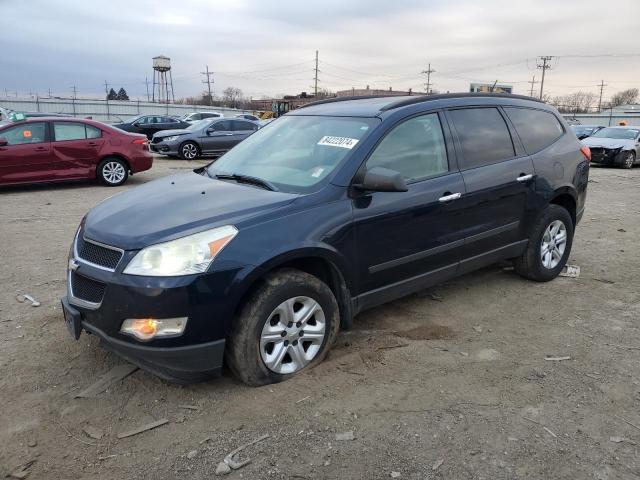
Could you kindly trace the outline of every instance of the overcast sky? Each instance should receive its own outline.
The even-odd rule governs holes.
[[[151,57],[162,54],[171,57],[175,97],[198,95],[203,89],[201,72],[207,64],[214,73],[214,94],[229,86],[240,87],[247,96],[258,97],[312,91],[315,49],[320,50],[320,86],[332,90],[365,87],[424,90],[424,75],[419,74],[431,62],[433,88],[440,91],[467,91],[471,80],[513,84],[516,93],[528,93],[532,76],[540,77],[541,71],[536,69],[536,55],[555,55],[547,75],[545,93],[560,94],[578,90],[597,91],[596,84],[605,79],[605,96],[616,91],[640,85],[640,43],[638,39],[640,0],[618,0],[606,3],[599,0],[297,0],[185,0],[178,2],[151,0],[0,0],[1,30],[0,89],[23,94],[33,92],[69,95],[74,84],[82,96],[102,94],[105,80],[117,90],[122,85],[131,96],[146,96],[145,77],[152,78]]]

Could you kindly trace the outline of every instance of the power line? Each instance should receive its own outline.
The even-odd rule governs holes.
[[[212,103],[212,99],[211,84],[214,81],[210,79],[212,74],[213,76],[213,72],[209,72],[208,65],[206,65],[206,71],[204,72],[200,72],[201,74],[206,76],[206,80],[201,81],[203,84],[207,84],[208,92],[208,98],[209,104],[211,107]]]
[[[543,64],[537,63],[537,67],[538,69],[542,69],[542,74],[540,92],[540,100],[542,100],[543,96],[544,83],[546,70],[551,69],[551,66],[547,63],[552,60],[553,56],[541,56],[539,58],[542,63]]]
[[[436,71],[431,68],[431,64],[429,62],[428,67],[428,69],[421,72],[422,74],[426,74],[425,92],[428,96],[431,92],[431,87],[432,85],[430,79],[432,73],[436,73],[434,72]]]

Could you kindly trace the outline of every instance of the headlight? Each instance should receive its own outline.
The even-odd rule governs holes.
[[[206,271],[210,264],[216,256],[236,235],[239,231],[233,226],[227,225],[181,238],[176,240],[158,244],[147,247],[138,252],[125,269],[123,273],[132,275],[153,276],[176,276],[194,274]]]
[[[162,141],[164,141],[168,142],[173,141],[179,138],[179,136],[178,135],[175,135],[171,136],[162,138]]]

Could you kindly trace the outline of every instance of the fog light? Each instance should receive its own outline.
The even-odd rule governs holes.
[[[160,337],[180,336],[184,331],[187,321],[187,317],[179,317],[181,318],[159,319],[154,319],[150,318],[142,319],[126,319],[122,324],[120,331],[126,334],[132,335],[140,340],[145,341]]]

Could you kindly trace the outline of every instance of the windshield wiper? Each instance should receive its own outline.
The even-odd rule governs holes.
[[[273,191],[277,191],[276,187],[268,181],[255,177],[246,175],[238,174],[214,174],[213,177],[220,180],[233,180],[239,183],[243,183],[258,186],[267,190]]]

